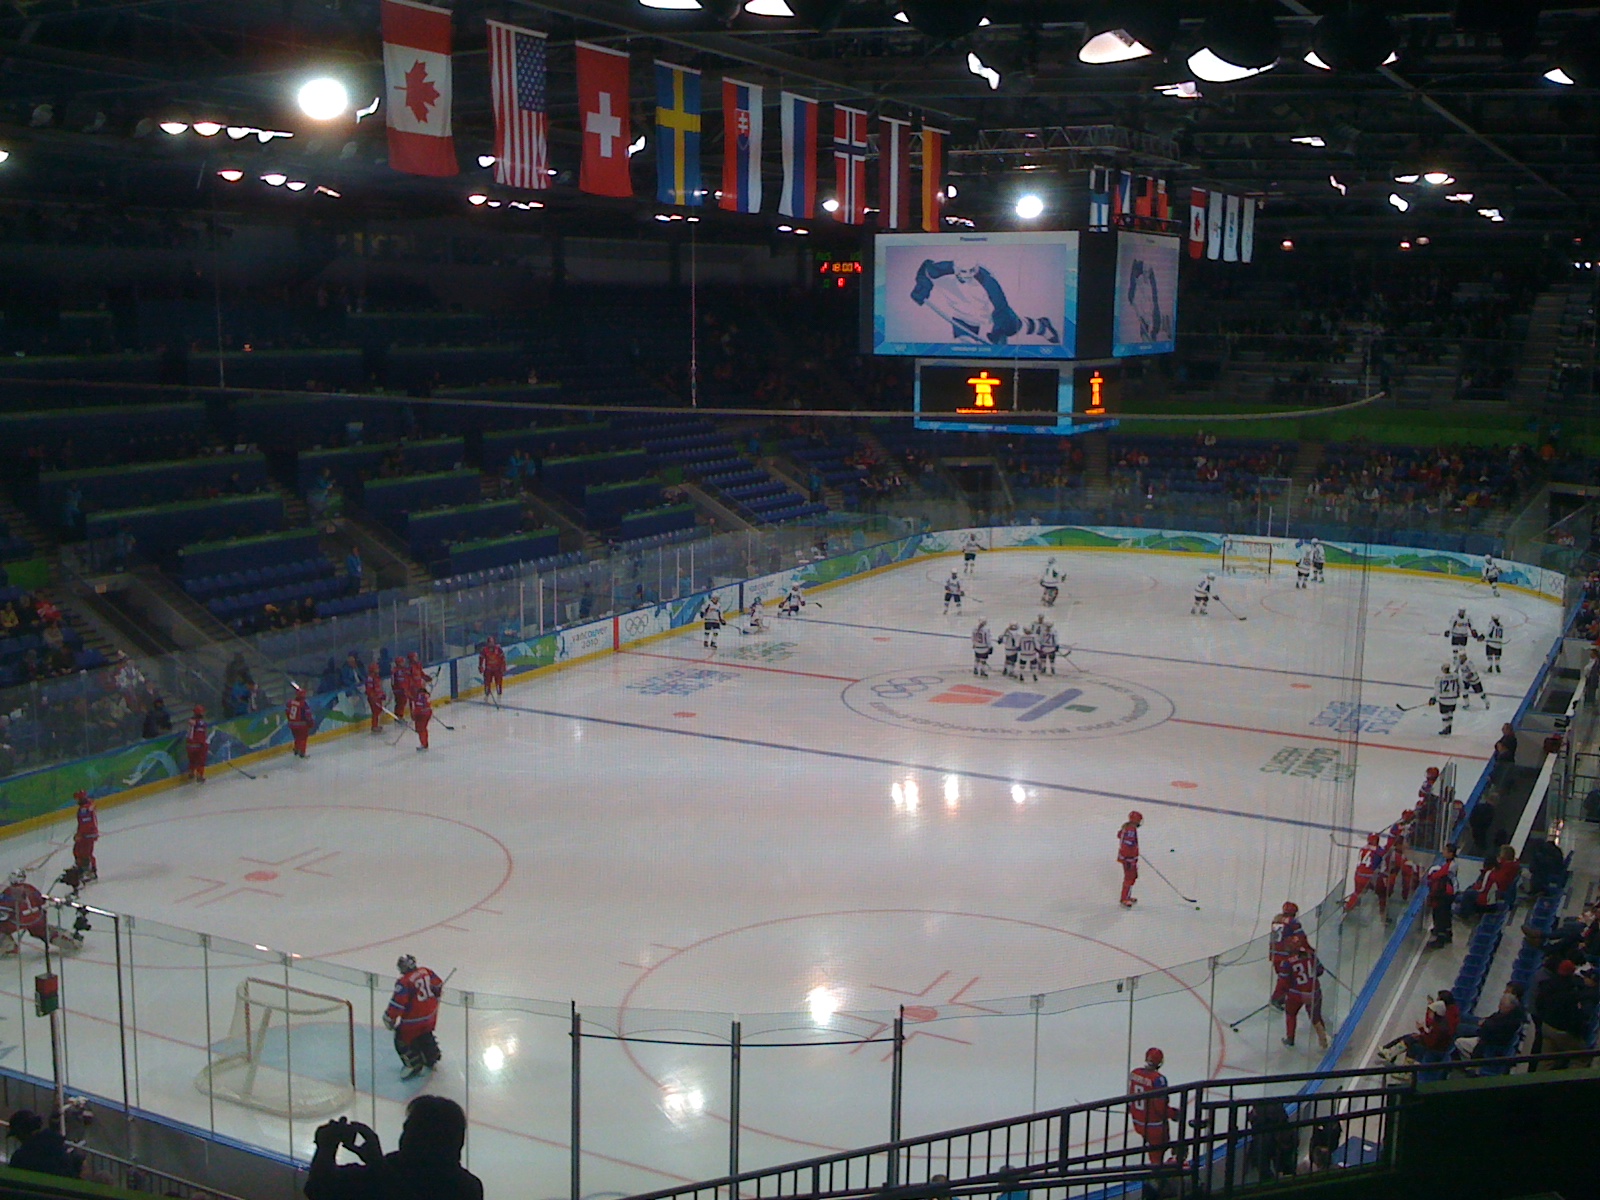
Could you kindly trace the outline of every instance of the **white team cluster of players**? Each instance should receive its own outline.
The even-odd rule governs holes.
[[[718,636],[721,629],[728,624],[720,597],[717,593],[711,593],[700,612],[703,628],[703,647],[715,649],[718,644]],[[800,583],[794,582],[777,604],[777,615],[781,618],[796,617],[808,603],[816,603],[807,599]],[[744,614],[746,621],[743,632],[752,634],[763,632],[769,627],[763,610],[764,600],[757,593],[751,599]]]
[[[1002,674],[1013,678],[1037,680],[1042,674],[1056,675],[1056,660],[1063,650],[1053,623],[1041,613],[1026,626],[1011,621],[997,637],[986,618],[980,619],[970,636],[974,659],[973,674],[982,677],[989,676],[989,661],[998,647],[1003,653]],[[970,576],[974,573],[977,553],[984,548],[976,535],[969,534],[962,548],[963,572],[952,571],[944,586],[944,613],[950,613],[952,606],[959,614],[966,594],[962,575]],[[1064,578],[1056,566],[1056,559],[1052,556],[1040,576],[1041,604],[1049,608],[1057,604]]]

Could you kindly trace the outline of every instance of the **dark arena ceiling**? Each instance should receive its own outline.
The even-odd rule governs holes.
[[[1396,175],[1446,172],[1453,185],[1410,188],[1414,212],[1464,236],[1489,236],[1488,208],[1506,217],[1494,230],[1590,233],[1600,204],[1600,7],[1501,0],[1411,4],[1331,0],[1110,0],[1109,4],[1006,0],[790,0],[793,18],[751,15],[733,0],[702,0],[699,11],[664,11],[633,0],[459,0],[455,3],[454,120],[460,177],[410,178],[387,168],[382,114],[319,125],[299,114],[293,94],[304,79],[324,73],[344,80],[357,107],[383,92],[378,0],[0,0],[0,201],[240,210],[337,205],[353,216],[465,213],[467,194],[495,190],[477,158],[492,149],[485,18],[501,19],[549,32],[552,187],[539,197],[548,207],[516,214],[530,230],[553,220],[575,231],[651,217],[653,135],[635,165],[636,202],[605,201],[579,194],[573,39],[595,40],[633,54],[633,132],[652,136],[654,56],[706,72],[704,161],[715,179],[722,141],[717,82],[724,73],[778,88],[948,127],[954,214],[1003,225],[1018,187],[1067,195],[1082,168],[1110,164],[1164,177],[1180,199],[1191,184],[1265,195],[1264,219],[1288,228],[1359,232],[1401,218],[1389,201]],[[1279,38],[1274,70],[1231,82],[1198,80],[1189,56],[1264,16]],[[1122,20],[1130,25],[1153,16],[1164,51],[1110,65],[1079,61],[1086,35]],[[778,219],[707,214],[705,235],[749,235]],[[197,136],[194,121],[289,132],[291,138]],[[260,184],[260,175],[280,172],[315,185],[295,195]],[[769,110],[765,173],[777,181],[776,111]],[[1312,49],[1357,66],[1325,71],[1303,60]],[[998,75],[997,88],[969,69],[969,54]],[[1390,63],[1363,69],[1360,61],[1389,49]],[[223,168],[244,172],[238,185],[217,181]],[[163,120],[190,126],[180,135],[162,133]],[[1559,68],[1571,86],[1545,78]]]

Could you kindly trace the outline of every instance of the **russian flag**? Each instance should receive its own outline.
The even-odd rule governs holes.
[[[763,132],[763,88],[730,78],[723,78],[724,143],[721,208],[730,212],[759,213],[762,201],[761,163]]]
[[[778,210],[782,215],[806,219],[814,218],[817,177],[816,147],[818,127],[818,101],[794,93],[782,92],[781,97],[781,122],[783,169],[783,187]]]

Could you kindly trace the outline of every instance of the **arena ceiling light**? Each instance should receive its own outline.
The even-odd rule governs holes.
[[[1487,219],[1493,223],[1500,223],[1506,219],[1499,208],[1479,208],[1477,211],[1478,215]]]
[[[1402,213],[1407,212],[1411,206],[1409,201],[1395,193],[1390,193],[1388,197],[1388,203]]]
[[[240,140],[257,131],[253,127],[241,126],[229,126],[226,130],[227,137],[232,140]]]
[[[218,177],[229,183],[235,183],[240,181],[243,177],[243,171],[235,168],[225,168],[217,171]]]
[[[1474,193],[1468,192],[1449,194],[1444,198],[1450,202],[1469,204],[1474,200]]]
[[[1330,174],[1329,179],[1329,183],[1331,187],[1339,192],[1343,196],[1347,195],[1348,191],[1348,186],[1338,180],[1336,176]]]
[[[744,8],[745,12],[755,16],[792,19],[796,15],[785,0],[748,0]]]
[[[1415,184],[1419,181],[1420,176],[1416,174],[1399,174],[1392,177],[1395,182],[1408,185]]]
[[[1562,40],[1553,56],[1553,67],[1542,75],[1545,80],[1564,86],[1600,87],[1600,18],[1577,26]]]
[[[488,199],[487,195],[479,193],[475,193],[466,197],[470,205],[477,206],[481,206],[485,204]]]
[[[10,156],[10,152],[6,150],[0,149],[0,164],[2,164],[8,160]]]
[[[639,0],[643,7],[660,10],[692,11],[699,10],[701,6],[698,0]]]
[[[823,210],[831,214],[837,212],[840,207],[840,202],[832,196],[822,201],[821,206]]]
[[[496,156],[485,154],[478,156],[477,161],[480,168],[488,168],[494,166],[496,162]]]
[[[1154,55],[1164,57],[1178,33],[1178,14],[1175,0],[1124,0],[1120,3],[1105,5],[1093,12],[1085,25],[1086,38],[1078,53],[1079,60],[1087,64],[1104,64],[1122,62]]]
[[[1261,0],[1227,0],[1206,19],[1201,31],[1201,47],[1187,59],[1189,67],[1199,79],[1218,83],[1235,81],[1265,72],[1275,66],[1281,47],[1281,36],[1273,16],[1274,10]]]
[[[1335,71],[1370,71],[1393,59],[1399,40],[1398,32],[1381,6],[1364,0],[1346,0],[1343,4],[1321,18],[1315,27],[1311,52],[1304,59],[1312,65]]]
[[[1308,146],[1314,148],[1325,148],[1327,143],[1322,137],[1314,135],[1308,135],[1290,138],[1291,143]]]
[[[224,127],[221,123],[210,121],[196,121],[193,126],[194,132],[203,137],[212,137],[222,131]]]
[[[308,185],[306,181],[290,180],[286,182],[286,187],[293,192],[298,192],[304,190]]]
[[[271,186],[276,187],[283,186],[287,181],[287,176],[280,172],[270,172],[261,176],[261,180]]]
[[[171,136],[177,136],[187,131],[189,127],[186,122],[175,120],[166,120],[159,123],[159,128],[165,133]]]
[[[348,112],[350,104],[348,92],[344,85],[336,79],[323,76],[311,79],[302,84],[297,93],[297,102],[302,112],[313,121],[328,121],[336,119]]]
[[[1018,217],[1025,220],[1034,220],[1041,216],[1044,210],[1044,202],[1039,196],[1033,193],[1026,193],[1018,198],[1013,209]]]
[[[987,66],[977,54],[969,51],[967,55],[967,66],[970,73],[984,80],[991,90],[997,90],[1001,82],[1001,75],[999,71]]]
[[[1435,186],[1447,186],[1456,182],[1455,178],[1447,172],[1437,170],[1424,173],[1421,177],[1423,182]]]

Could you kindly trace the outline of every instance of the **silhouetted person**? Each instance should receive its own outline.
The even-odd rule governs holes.
[[[376,1132],[362,1123],[340,1118],[320,1126],[314,1135],[316,1148],[303,1191],[312,1200],[484,1200],[483,1182],[459,1164],[466,1136],[466,1117],[459,1104],[440,1096],[422,1095],[410,1100],[398,1150],[384,1156]],[[335,1160],[340,1146],[346,1146],[362,1160],[361,1164],[338,1165]]]

